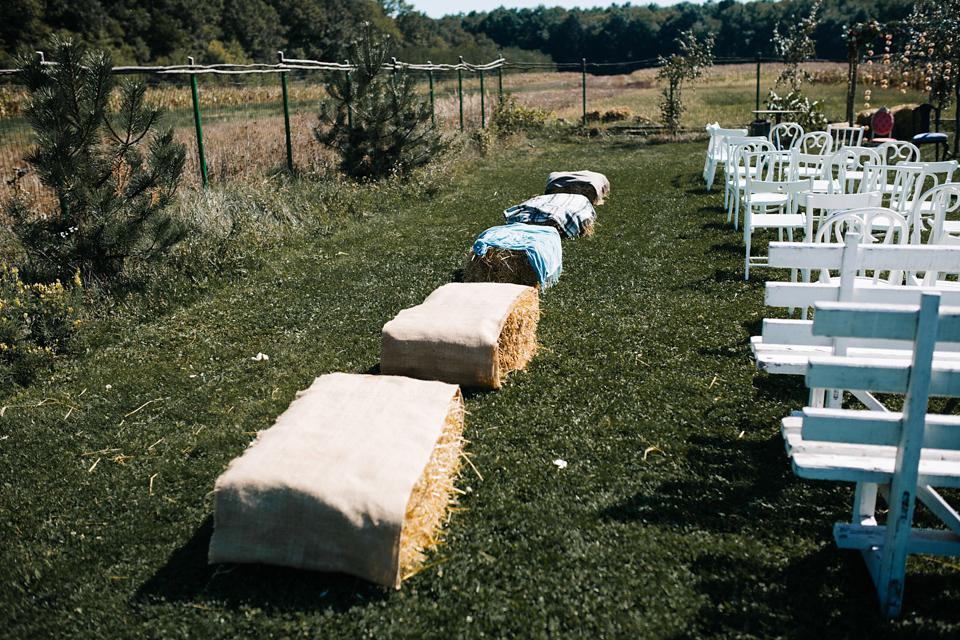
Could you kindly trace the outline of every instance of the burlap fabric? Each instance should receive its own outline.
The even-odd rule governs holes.
[[[209,563],[264,563],[304,569],[350,573],[384,585],[400,587],[399,547],[406,506],[440,436],[453,399],[459,391],[455,385],[400,377],[334,373],[317,378],[307,390],[302,391],[271,428],[260,432],[254,443],[217,479],[215,490],[215,530],[209,547]]]
[[[610,184],[605,175],[597,172],[584,170],[569,172],[552,172],[548,176],[544,194],[563,193],[570,193],[583,195],[587,197],[593,205],[603,204],[604,198],[610,191]]]
[[[522,284],[488,283],[449,283],[432,292],[421,305],[403,310],[382,328],[381,372],[388,374],[438,380],[470,387],[494,389],[501,386],[498,358],[498,344],[501,331],[519,296],[530,289]]]

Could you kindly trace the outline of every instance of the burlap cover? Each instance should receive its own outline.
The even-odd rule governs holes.
[[[388,374],[438,380],[470,387],[499,388],[498,343],[501,330],[518,297],[530,288],[522,285],[501,283],[449,283],[432,292],[421,305],[403,310],[382,328],[381,372]]]
[[[610,193],[610,183],[604,174],[586,170],[569,172],[551,172],[548,176],[545,194],[562,193],[571,193],[584,195],[595,205],[600,205],[604,203],[604,197]]]
[[[317,378],[278,418],[273,427],[260,432],[252,445],[217,479],[215,490],[215,530],[209,547],[209,563],[262,563],[314,570],[344,572],[399,589],[399,543],[407,505],[415,483],[423,473],[441,432],[458,387],[449,384],[398,377],[334,373]]]

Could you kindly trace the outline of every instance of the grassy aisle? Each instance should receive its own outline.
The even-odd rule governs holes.
[[[806,399],[802,381],[758,374],[748,348],[763,315],[761,269],[750,283],[742,281],[742,245],[721,212],[722,193],[705,194],[700,177],[703,143],[640,147],[629,142],[591,141],[580,145],[539,141],[467,171],[432,201],[396,202],[328,235],[294,236],[262,251],[265,267],[185,308],[141,325],[118,316],[90,355],[15,398],[6,398],[0,425],[0,638],[197,638],[220,637],[410,638],[541,637],[955,637],[960,631],[960,576],[955,566],[925,558],[910,560],[903,617],[890,625],[877,620],[875,596],[859,555],[835,549],[832,522],[845,518],[853,495],[850,486],[800,481],[791,474],[779,434],[779,420]],[[221,470],[317,376],[332,371],[365,372],[377,364],[383,322],[457,276],[471,242],[484,229],[502,222],[501,210],[540,192],[549,170],[586,168],[606,173],[614,192],[599,210],[596,236],[564,242],[564,276],[542,299],[539,354],[496,393],[467,393],[467,434],[472,463],[458,482],[465,494],[429,567],[392,592],[349,577],[253,566],[207,567],[205,557],[212,529],[210,490]]]

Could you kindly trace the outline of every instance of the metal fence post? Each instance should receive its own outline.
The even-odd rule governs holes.
[[[498,69],[498,97],[502,102],[503,88],[503,63],[502,61]],[[502,54],[498,60],[503,61]]]
[[[203,141],[202,129],[199,106],[199,101],[197,83],[195,74],[191,73],[190,75],[194,113],[196,131],[198,148],[198,158],[200,167],[202,182],[204,188],[208,188],[208,179],[207,168],[205,160],[205,153]],[[189,66],[193,67],[195,64],[193,57],[188,57]]]
[[[756,93],[756,110],[759,111],[760,109],[760,87],[761,61],[761,57],[759,52],[757,56]]]
[[[431,107],[431,124],[435,127],[435,103],[434,80],[434,71],[432,67],[432,62],[428,60],[428,65],[430,65],[429,76],[430,101]]]
[[[346,68],[347,94],[347,99],[346,103],[348,124],[348,129],[353,130],[353,117],[352,104],[353,100],[352,89],[352,79],[350,69],[350,64],[349,60],[345,60]]]
[[[479,70],[480,84],[481,110],[481,128],[485,128],[485,101],[484,78],[484,74],[482,69]]]
[[[586,126],[587,122],[587,118],[586,111],[587,107],[586,78],[586,60],[584,57],[582,60],[582,92],[583,114],[583,125]]]
[[[285,127],[286,150],[287,156],[287,163],[288,171],[293,174],[293,164],[289,105],[287,79],[287,74],[285,70],[281,72],[283,106]],[[280,64],[284,64],[284,55],[282,51],[278,53]]]
[[[458,88],[459,100],[460,122],[460,129],[462,133],[464,129],[463,100],[463,76],[462,72],[463,66],[463,59],[462,56],[459,57],[460,63],[458,67]]]

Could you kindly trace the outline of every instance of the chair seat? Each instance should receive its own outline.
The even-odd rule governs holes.
[[[759,227],[801,228],[805,227],[805,216],[801,214],[754,214],[752,217],[752,227]]]
[[[948,136],[944,133],[928,132],[915,135],[912,139],[915,143],[937,143],[941,142],[946,143],[948,140]]]
[[[786,194],[766,192],[748,194],[750,195],[745,201],[745,206],[753,205],[756,206],[778,206],[787,204],[788,198]]]
[[[878,144],[882,144],[888,142],[896,142],[897,139],[889,137],[875,137],[870,140],[874,143]]]

